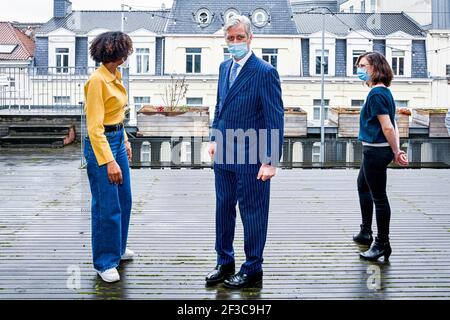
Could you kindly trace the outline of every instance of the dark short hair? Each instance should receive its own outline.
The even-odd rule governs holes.
[[[386,87],[390,86],[393,79],[394,78],[392,69],[386,59],[385,56],[378,52],[367,52],[358,57],[356,65],[359,65],[359,63],[362,58],[366,58],[367,60],[373,68],[373,72],[371,75],[371,80],[372,84],[376,84],[383,83]]]
[[[126,34],[117,30],[116,32],[106,32],[99,35],[94,39],[90,47],[90,54],[93,60],[99,63],[103,63],[114,62],[120,59],[125,58],[132,54],[133,50],[133,46],[131,38]]]

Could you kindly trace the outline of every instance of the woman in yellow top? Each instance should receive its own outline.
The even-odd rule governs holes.
[[[131,148],[123,124],[127,95],[120,73],[117,69],[133,51],[132,42],[129,36],[121,32],[106,32],[95,38],[90,47],[90,56],[101,65],[90,77],[85,86],[85,107],[88,135],[85,139],[84,155],[87,161],[87,171],[92,197],[91,215],[92,219],[92,246],[94,267],[103,280],[107,282],[119,281],[120,277],[117,268],[121,260],[133,259],[134,252],[126,248],[132,201],[129,162],[131,158]]]

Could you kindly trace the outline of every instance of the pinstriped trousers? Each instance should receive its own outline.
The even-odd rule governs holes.
[[[236,204],[238,203],[244,230],[244,249],[246,257],[246,261],[242,264],[240,271],[244,273],[251,274],[262,271],[263,253],[267,235],[268,220],[270,193],[270,180],[264,182],[257,179],[257,174],[244,174],[215,168],[216,208],[216,242],[215,247],[217,254],[217,263],[223,265],[231,263],[235,260],[233,245],[235,231],[236,217]]]

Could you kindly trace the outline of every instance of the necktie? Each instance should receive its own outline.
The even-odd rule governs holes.
[[[234,62],[230,75],[229,87],[231,87],[233,84],[237,76],[237,72],[240,66],[238,63]]]

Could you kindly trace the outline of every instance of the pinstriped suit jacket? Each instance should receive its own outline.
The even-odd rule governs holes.
[[[262,162],[277,165],[281,157],[284,131],[284,111],[280,81],[277,70],[263,60],[252,54],[242,68],[233,84],[229,89],[229,76],[233,60],[229,59],[220,65],[217,98],[214,120],[212,126],[212,133],[211,140],[216,142],[215,167],[226,170],[243,173],[257,173]],[[228,152],[231,144],[226,132],[230,130],[242,129],[245,133],[250,129],[256,133],[257,142],[253,139],[245,139],[245,143],[241,144],[236,140],[232,152]],[[238,149],[245,150],[245,161],[239,160]],[[272,130],[278,130],[278,135],[273,136],[277,139],[270,144]],[[214,135],[215,129],[221,133],[223,144]],[[267,129],[267,136],[261,134],[260,129]],[[256,152],[257,158],[255,162],[252,155]],[[276,152],[272,152],[272,147],[277,148]],[[231,160],[227,153],[235,157]]]

